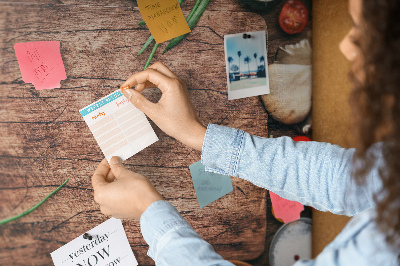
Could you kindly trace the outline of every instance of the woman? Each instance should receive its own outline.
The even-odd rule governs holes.
[[[190,101],[185,84],[163,64],[157,63],[144,71],[133,75],[123,85],[123,94],[151,119],[166,133],[192,148],[202,151],[202,162],[208,170],[245,179],[258,186],[266,188],[287,199],[294,200],[321,210],[354,217],[332,243],[331,242],[315,260],[299,261],[294,265],[398,265],[400,246],[400,165],[400,141],[395,137],[400,136],[400,75],[400,23],[397,17],[400,10],[400,0],[349,0],[349,10],[355,25],[340,45],[342,52],[353,64],[351,75],[354,86],[352,103],[355,120],[355,133],[359,141],[357,149],[345,149],[325,143],[309,142],[294,142],[289,138],[265,139],[253,136],[239,130],[210,124],[206,129],[201,123]],[[140,219],[143,237],[150,246],[148,255],[154,259],[157,265],[233,265],[214,252],[211,246],[199,237],[173,206],[165,201],[145,176],[126,170],[117,157],[113,157],[109,164],[103,159],[92,178],[96,201],[104,214],[120,218]],[[163,93],[159,103],[150,103],[140,92],[156,85]]]

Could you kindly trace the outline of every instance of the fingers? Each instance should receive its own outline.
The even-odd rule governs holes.
[[[169,68],[159,61],[148,67],[157,71],[172,79],[179,79]],[[148,81],[144,82],[146,83],[140,83],[135,86],[135,90],[140,92],[147,88],[151,88],[156,86],[152,83]]]
[[[156,87],[154,84],[148,81],[147,82],[138,84],[136,85],[135,90],[140,92],[147,88],[151,88]]]
[[[157,71],[172,79],[175,79],[181,82],[180,78],[173,73],[169,68],[159,61],[148,67]],[[156,86],[152,83],[148,81],[147,82],[136,85],[135,90],[138,91],[142,91],[147,88],[151,88]]]
[[[110,170],[110,168],[106,159],[103,159],[96,169],[92,177],[92,185],[94,189],[102,185],[107,184],[106,179],[107,176]]]
[[[122,177],[123,173],[126,171],[127,171],[123,164],[122,165],[122,160],[118,157],[117,156],[113,156],[110,160],[110,164],[111,170],[116,178],[118,179],[118,178]]]
[[[114,181],[115,177],[112,171],[109,171],[105,179],[106,181],[106,182],[110,183]]]
[[[157,107],[157,105],[156,104],[151,102],[144,96],[139,92],[133,89],[125,89],[122,91],[125,97],[128,98],[131,103],[137,108],[151,118],[153,117],[153,114]]]
[[[151,68],[158,71],[159,72],[173,79],[178,79],[178,78],[169,68],[159,61],[157,62],[147,68]]]
[[[121,87],[129,86],[132,87],[136,86],[138,84],[149,82],[150,82],[160,89],[163,93],[169,88],[173,80],[168,76],[156,70],[151,68],[147,68],[146,70],[137,73],[128,78],[128,80],[123,83]]]
[[[154,120],[161,108],[159,104],[151,102],[143,96],[140,92],[147,88],[152,87],[158,87],[163,94],[162,99],[166,94],[167,90],[173,91],[182,87],[186,87],[183,82],[183,81],[178,78],[170,69],[160,62],[156,62],[156,63],[149,67],[144,71],[137,73],[133,75],[126,81],[121,85],[121,90],[125,97],[137,108],[146,114],[150,119]],[[135,90],[130,88],[135,87]]]
[[[166,76],[172,79],[179,79],[169,68],[159,61],[148,67],[148,69],[152,69],[157,71]],[[158,86],[149,81],[145,82],[144,85],[140,82],[134,80],[133,78],[133,74],[129,79],[122,84],[121,87],[124,87],[128,85],[132,87],[135,86],[137,87],[135,89],[140,91],[142,91],[138,89],[138,86],[143,87],[142,90],[145,88],[153,87]]]

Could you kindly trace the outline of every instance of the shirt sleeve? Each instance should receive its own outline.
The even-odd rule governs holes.
[[[202,150],[202,162],[208,171],[241,178],[249,181],[258,186],[269,190],[288,200],[296,201],[323,211],[329,211],[333,213],[351,216],[374,207],[373,194],[379,190],[381,186],[378,170],[374,168],[363,186],[357,185],[351,175],[352,171],[352,158],[356,149],[345,149],[333,144],[317,142],[296,142],[288,137],[283,137],[272,139],[257,137],[236,129],[210,124],[207,129]]]
[[[398,260],[400,253],[400,251],[386,243],[386,237],[379,229],[375,221],[376,213],[374,209],[370,210],[365,212],[352,218],[345,227],[333,241],[325,247],[323,251],[313,260],[302,260],[297,262],[292,266],[329,266],[352,265],[364,265],[362,266],[372,265],[399,266]]]
[[[142,235],[149,246],[148,255],[155,261],[156,265],[225,265],[234,266],[233,264],[225,260],[215,252],[212,246],[201,238],[188,223],[171,204],[165,201],[156,201],[150,205],[142,215],[140,221]]]

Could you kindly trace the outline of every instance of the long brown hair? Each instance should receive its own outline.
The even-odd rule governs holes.
[[[358,183],[362,183],[374,164],[376,158],[369,156],[367,151],[375,142],[383,141],[383,150],[382,155],[385,165],[379,171],[383,186],[382,190],[374,197],[377,213],[376,222],[381,232],[386,235],[387,244],[400,251],[400,17],[400,0],[363,0],[362,7],[362,22],[360,26],[360,35],[355,41],[362,55],[362,62],[358,66],[354,64],[350,75],[354,88],[351,98],[351,103],[356,120],[355,126],[356,138],[358,140],[355,160],[363,162],[355,169],[354,176]],[[363,74],[361,79],[356,72],[361,70]]]

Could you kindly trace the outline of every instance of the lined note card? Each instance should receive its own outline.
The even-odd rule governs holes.
[[[123,161],[127,159],[157,141],[158,138],[147,119],[144,113],[138,109],[118,90],[86,107],[80,110],[80,112],[96,140],[108,162],[112,156],[119,156]]]
[[[227,176],[215,173],[205,171],[205,167],[201,163],[201,161],[199,161],[189,166],[192,178],[193,183],[198,201],[201,209],[202,208],[207,205],[229,193],[233,190],[232,184],[230,176]]]
[[[157,43],[161,43],[176,37],[190,32],[190,29],[186,21],[179,4],[177,0],[138,0],[137,2],[141,15],[150,31]]]
[[[60,81],[66,79],[66,75],[64,66],[60,52],[60,41],[41,41],[39,42],[15,43],[14,48],[22,76],[24,82],[33,84],[37,90],[60,88]]]
[[[138,265],[137,261],[133,253],[124,230],[121,220],[113,218],[111,218],[87,232],[92,239],[85,238],[81,235],[53,252],[51,254],[54,265],[59,266],[80,266],[121,265],[129,265],[133,266]]]

